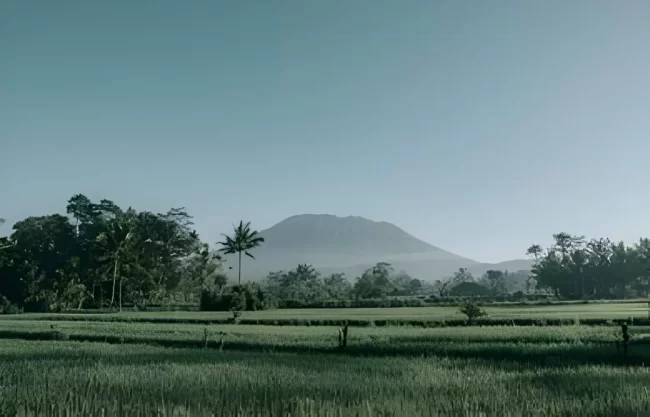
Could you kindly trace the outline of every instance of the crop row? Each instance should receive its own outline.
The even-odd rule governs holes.
[[[506,359],[510,357],[525,359],[527,354],[556,356],[568,355],[578,361],[592,360],[609,362],[622,360],[613,343],[621,338],[620,329],[609,327],[575,326],[555,327],[520,327],[422,328],[403,327],[361,328],[350,329],[348,346],[342,352],[338,347],[338,332],[330,327],[293,327],[177,324],[77,322],[17,321],[0,320],[0,338],[35,340],[65,340],[103,342],[118,344],[152,344],[169,347],[202,348],[216,348],[220,350],[242,350],[284,352],[304,352],[343,353],[351,355],[391,355],[396,356],[441,355],[461,356],[478,354],[479,356]],[[636,326],[632,331],[634,345],[642,344],[644,334],[650,333],[650,329]],[[538,346],[537,350],[520,350],[521,345]],[[631,352],[633,356],[640,352],[641,346],[634,346]]]
[[[46,343],[0,340],[0,414],[13,416],[40,407],[41,415],[67,415],[137,415],[138,409],[159,409],[161,415],[170,415],[169,410],[177,410],[176,415],[188,415],[187,410],[193,410],[192,415],[241,416],[374,416],[497,415],[593,416],[620,415],[649,409],[650,401],[644,387],[650,385],[650,369],[646,367],[591,363],[577,364],[569,353],[573,344],[511,344],[526,361],[519,361],[516,356],[484,358],[480,352],[496,352],[504,346],[500,343],[458,343],[456,349],[465,349],[465,356],[409,357],[353,357],[344,355],[302,354],[175,349],[146,346],[94,344],[58,341]],[[592,352],[602,348],[582,344],[587,358],[598,359]],[[551,351],[556,352],[552,361],[544,358]]]
[[[311,319],[290,318],[284,319],[243,318],[193,317],[172,317],[113,315],[77,315],[67,314],[65,315],[46,315],[32,316],[36,319],[48,321],[116,322],[139,323],[182,324],[219,325],[239,324],[237,325],[274,326],[342,326],[346,324],[351,327],[371,327],[404,326],[428,328],[462,327],[481,326],[568,326],[573,325],[604,326],[619,326],[625,322],[637,326],[650,326],[650,318],[631,317],[610,319],[602,318],[512,318],[505,319],[495,318],[484,318],[471,323],[464,319],[437,320],[411,319]],[[18,319],[28,321],[30,316]],[[8,319],[4,317],[0,322]]]

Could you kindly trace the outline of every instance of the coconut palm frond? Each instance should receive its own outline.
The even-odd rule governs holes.
[[[230,254],[239,253],[239,281],[241,284],[241,259],[242,251],[247,256],[253,259],[256,259],[249,251],[254,248],[259,246],[264,242],[264,238],[259,235],[258,231],[251,230],[250,222],[244,223],[242,219],[238,225],[233,225],[233,235],[230,236],[223,234],[225,240],[216,243],[222,246],[218,251],[219,253]]]

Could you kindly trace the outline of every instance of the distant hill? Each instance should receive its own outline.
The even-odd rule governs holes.
[[[243,266],[243,279],[259,280],[266,276],[269,271],[290,270],[300,263],[310,264],[323,273],[344,272],[351,280],[379,261],[391,262],[396,270],[402,270],[417,278],[428,280],[438,279],[449,275],[461,267],[468,267],[472,273],[481,274],[489,269],[497,269],[497,265],[482,264],[432,245],[413,236],[391,223],[374,221],[358,216],[341,217],[325,214],[304,214],[290,217],[259,233],[266,239],[263,247],[253,250],[256,260],[245,259]],[[234,266],[231,275],[235,276],[236,264],[235,257],[227,258],[228,264]],[[521,261],[508,261],[516,264]]]
[[[481,263],[473,261],[453,260],[415,260],[411,261],[402,259],[385,259],[392,264],[396,271],[402,271],[406,272],[413,277],[432,282],[436,280],[449,277],[460,268],[466,268],[471,272],[474,277],[479,278],[489,270],[497,270],[513,272],[521,270],[530,270],[532,266],[532,261],[524,259],[507,261],[500,263]],[[359,276],[366,270],[374,264],[368,263],[345,267],[332,267],[318,268],[320,272],[327,274],[338,272],[344,272],[350,279]]]
[[[533,261],[528,259],[517,259],[493,264],[491,263],[482,263],[468,267],[468,271],[472,273],[476,277],[480,276],[488,270],[499,270],[503,271],[516,272],[522,270],[530,270],[532,267]]]

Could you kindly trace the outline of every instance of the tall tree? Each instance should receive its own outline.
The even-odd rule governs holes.
[[[526,255],[532,256],[535,260],[536,261],[540,258],[543,252],[543,250],[541,246],[537,244],[532,244],[527,250]]]
[[[482,280],[486,286],[490,288],[494,294],[503,294],[507,292],[506,281],[506,276],[503,271],[499,270],[489,270],[483,275]]]
[[[536,251],[537,255],[532,271],[539,287],[550,289],[559,297],[577,298],[590,297],[611,298],[609,297],[624,298],[630,293],[643,294],[647,292],[647,279],[650,274],[647,266],[647,255],[650,250],[650,243],[645,239],[641,239],[638,244],[627,246],[622,242],[614,243],[607,239],[593,239],[586,243],[583,236],[573,236],[567,233],[554,234],[554,243],[546,252]]]
[[[349,280],[346,278],[344,273],[334,273],[323,279],[324,288],[330,298],[335,300],[340,299],[346,299],[350,293],[352,286]]]
[[[144,307],[151,302],[161,302],[177,288],[182,278],[188,275],[191,257],[201,246],[198,236],[191,228],[191,216],[182,208],[174,208],[162,215],[130,209],[124,212],[114,202],[104,199],[96,204],[81,193],[69,199],[66,209],[68,216],[55,215],[29,218],[17,223],[11,236],[0,239],[0,294],[24,308],[41,310],[78,308],[84,305],[104,306],[104,293],[110,294],[110,307],[116,303],[118,287],[120,307],[125,302]],[[198,255],[193,264],[202,281],[212,280],[218,283],[217,268],[212,268],[212,254]]]
[[[14,229],[10,239],[13,243],[16,257],[24,262],[26,267],[25,276],[27,291],[26,300],[40,306],[46,310],[54,303],[57,295],[57,289],[62,287],[60,283],[62,276],[59,272],[67,267],[79,249],[76,244],[74,228],[69,222],[67,217],[56,214],[51,216],[30,217],[15,224]]]
[[[192,223],[192,217],[182,208],[174,208],[164,214],[154,214],[150,212],[140,212],[137,216],[136,227],[134,231],[133,244],[129,246],[128,257],[128,267],[132,269],[126,284],[132,300],[143,307],[150,302],[160,302],[167,295],[169,290],[177,287],[183,276],[184,261],[193,255],[201,245],[197,234],[191,229]]]
[[[100,258],[102,252],[97,242],[97,238],[105,229],[105,222],[101,215],[97,205],[84,195],[80,194],[76,194],[68,200],[66,208],[67,214],[74,218],[78,244],[80,248],[79,255],[79,280],[86,285],[90,291],[91,298],[98,302],[100,307],[103,300],[104,289],[102,286],[102,280],[103,276],[99,271],[102,265]]]
[[[589,291],[597,296],[601,297],[606,296],[609,291],[609,287],[612,249],[612,242],[608,239],[593,239],[587,243],[587,247],[588,265],[587,270]]]
[[[77,234],[79,235],[80,231],[79,229],[92,223],[98,215],[95,204],[93,204],[89,198],[82,194],[77,194],[69,199],[66,209],[67,213],[71,215],[75,219],[76,223],[75,226],[77,230]]]
[[[248,251],[260,246],[264,242],[264,238],[258,235],[258,231],[252,231],[250,227],[250,221],[245,224],[241,220],[239,225],[234,227],[234,235],[230,236],[223,234],[225,241],[217,243],[223,246],[219,251],[225,254],[238,254],[238,283],[241,284],[241,266],[242,252],[254,260],[256,258]]]
[[[111,298],[109,307],[112,308],[115,298],[116,285],[119,277],[120,291],[119,307],[122,308],[122,278],[121,269],[125,266],[120,262],[124,260],[128,244],[134,235],[134,229],[137,227],[135,211],[130,209],[122,214],[121,210],[114,215],[106,224],[106,229],[97,238],[97,242],[101,245],[105,252],[103,259],[108,262],[109,270],[112,270],[112,283]]]
[[[223,272],[221,258],[216,252],[210,249],[209,244],[202,243],[197,246],[196,252],[183,261],[183,281],[182,285],[186,292],[193,292],[198,295],[203,291],[219,292],[227,283],[227,277]]]
[[[437,291],[440,298],[444,297],[449,294],[449,290],[453,285],[453,283],[450,278],[446,280],[436,280],[433,285],[435,291]]]
[[[396,288],[390,278],[394,270],[390,263],[380,262],[373,267],[366,270],[361,277],[357,278],[353,288],[357,300],[360,298],[383,298]]]
[[[23,306],[27,295],[27,281],[25,278],[29,276],[30,270],[31,259],[25,257],[25,253],[18,251],[11,240],[7,238],[0,238],[0,249],[5,249],[0,251],[0,295],[4,296],[12,303],[18,305]]]
[[[468,268],[459,268],[459,270],[454,273],[452,277],[452,279],[455,285],[466,282],[474,282],[475,280],[472,274],[466,269]]]
[[[315,270],[313,266],[306,264],[299,264],[296,268],[287,272],[272,272],[267,277],[268,288],[277,298],[284,299],[289,299],[305,301],[311,301],[324,298],[326,294],[320,273]]]

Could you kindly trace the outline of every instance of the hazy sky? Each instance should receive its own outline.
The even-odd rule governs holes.
[[[66,200],[76,192],[143,210],[160,211],[184,205],[194,216],[201,237],[212,243],[238,219],[251,220],[256,228],[266,228],[291,215],[305,213],[357,215],[391,222],[435,245],[484,262],[522,257],[531,242],[548,244],[552,233],[561,231],[632,241],[650,232],[650,0],[531,1],[335,0],[256,1],[4,0],[0,3],[0,216],[12,223],[26,216],[65,211]],[[6,223],[0,233],[11,231]]]

